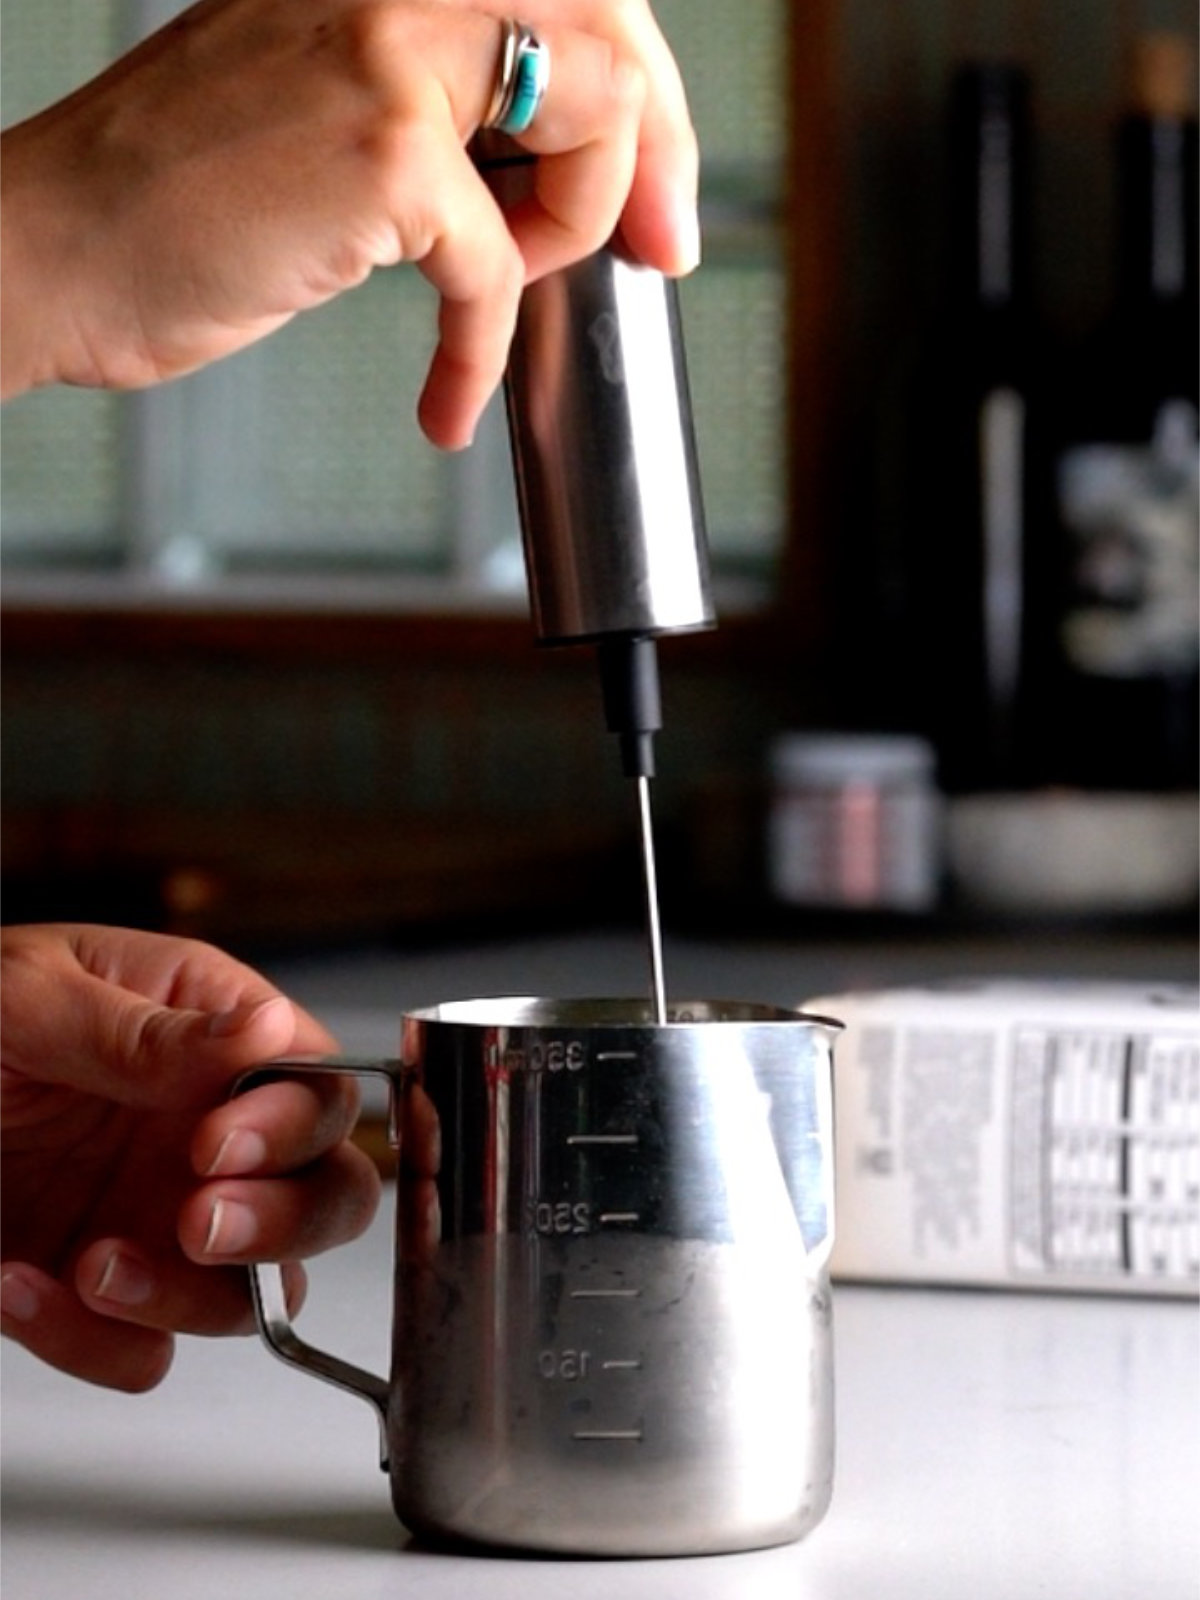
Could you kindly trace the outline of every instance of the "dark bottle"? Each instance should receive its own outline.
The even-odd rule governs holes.
[[[1059,643],[1063,671],[1061,780],[1090,787],[1138,791],[1197,787],[1197,671],[1200,660],[1200,452],[1197,430],[1198,340],[1196,250],[1197,127],[1190,105],[1194,57],[1187,39],[1160,34],[1141,41],[1134,58],[1128,109],[1116,130],[1117,218],[1116,283],[1112,312],[1079,362],[1067,415],[1067,439],[1055,462],[1053,485],[1061,543],[1062,583]]]
[[[964,66],[955,73],[948,102],[946,285],[925,353],[910,432],[909,569],[917,583],[910,607],[917,664],[917,718],[935,742],[941,784],[949,794],[1024,786],[1039,776],[1035,721],[1030,717],[1040,630],[1038,552],[1031,527],[1033,500],[1030,455],[1035,433],[1041,351],[1031,305],[1029,226],[1031,117],[1029,80],[1020,68],[1000,63]]]

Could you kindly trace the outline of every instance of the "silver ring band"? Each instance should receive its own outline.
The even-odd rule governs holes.
[[[513,136],[526,132],[536,117],[548,85],[550,65],[548,48],[527,25],[506,18],[501,24],[502,33],[500,56],[495,86],[481,127]]]

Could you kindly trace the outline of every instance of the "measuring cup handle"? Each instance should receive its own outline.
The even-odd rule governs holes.
[[[389,1469],[387,1418],[389,1386],[387,1380],[306,1342],[296,1332],[288,1312],[281,1267],[273,1262],[249,1266],[251,1293],[259,1335],[270,1351],[284,1362],[366,1400],[375,1411],[380,1429],[382,1470]],[[347,1075],[385,1079],[389,1089],[389,1128],[394,1130],[397,1124],[396,1086],[403,1069],[399,1062],[340,1057],[277,1058],[247,1072],[233,1086],[232,1097],[271,1080],[308,1075]]]

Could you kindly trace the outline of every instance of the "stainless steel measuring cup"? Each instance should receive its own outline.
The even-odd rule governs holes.
[[[364,1396],[378,1411],[396,1513],[408,1528],[431,1537],[570,1554],[644,1556],[741,1550],[798,1539],[820,1519],[830,1499],[833,1461],[831,1314],[828,1262],[833,1232],[832,1042],[838,1023],[768,1006],[707,1002],[671,1006],[666,1024],[654,1024],[646,1000],[504,998],[447,1003],[405,1015],[398,1062],[276,1061],[267,1071],[372,1072],[389,1080],[392,1134],[399,1148],[392,1369],[387,1381],[303,1343],[288,1320],[278,1268],[253,1270],[260,1332],[282,1359]]]

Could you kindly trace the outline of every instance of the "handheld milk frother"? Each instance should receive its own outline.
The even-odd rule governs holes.
[[[649,784],[654,772],[653,734],[662,726],[655,638],[715,625],[701,494],[676,286],[661,273],[627,259],[616,241],[593,256],[533,283],[524,291],[505,381],[507,411],[534,625],[541,644],[594,643],[597,649],[607,726],[618,736],[624,772],[637,784],[655,1019],[666,1020]],[[484,154],[479,162],[494,190],[505,198],[527,180],[531,159]]]
[[[834,1439],[829,1253],[833,1232],[831,1051],[837,1023],[779,1007],[665,998],[648,793],[659,710],[655,638],[712,624],[698,481],[673,284],[609,249],[526,289],[507,375],[508,411],[535,625],[541,642],[597,645],[607,720],[638,790],[654,1000],[506,997],[444,1002],[405,1013],[398,1060],[274,1061],[267,1072],[362,1073],[386,1079],[398,1165],[391,1367],[387,1379],[304,1342],[292,1327],[279,1268],[253,1268],[256,1314],[267,1345],[286,1362],[368,1399],[375,1412],[398,1520],[421,1538],[582,1556],[660,1556],[754,1549],[803,1537],[819,1521],[831,1499]]]

